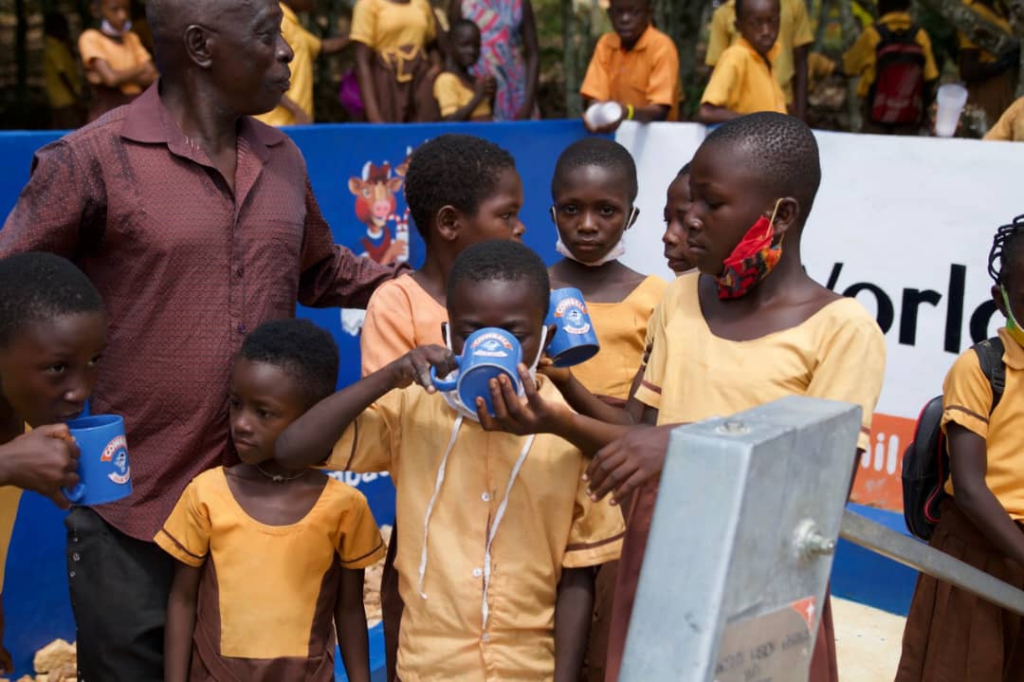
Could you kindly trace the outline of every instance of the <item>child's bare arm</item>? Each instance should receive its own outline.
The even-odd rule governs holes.
[[[374,402],[393,389],[407,386],[414,382],[421,384],[429,393],[434,391],[430,376],[430,367],[436,367],[438,376],[444,376],[458,367],[450,351],[440,346],[423,346],[412,351],[356,383],[323,400],[289,425],[276,441],[275,454],[277,460],[289,467],[313,466],[322,462],[353,421]]]
[[[635,394],[643,378],[644,367],[639,368],[631,384],[628,400],[623,407],[615,407],[604,402],[591,392],[567,369],[550,369],[542,366],[540,371],[550,378],[570,406],[580,414],[606,423],[627,426],[639,424],[642,417],[644,405],[635,398]]]
[[[717,124],[726,122],[739,117],[739,114],[727,108],[706,103],[702,103],[698,112],[698,120],[703,123],[708,124]]]
[[[193,636],[195,628],[197,597],[201,573],[201,569],[177,562],[168,603],[164,647],[165,682],[188,682],[189,676]]]
[[[591,567],[564,569],[559,585],[555,610],[555,682],[576,682],[579,678],[588,639],[592,616],[594,596],[594,569]]]
[[[335,612],[335,622],[339,646],[348,679],[352,682],[370,682],[370,671],[367,626],[363,602],[364,569],[343,569]]]
[[[1024,535],[986,484],[987,456],[986,442],[981,436],[956,423],[949,423],[946,428],[949,447],[951,474],[955,489],[954,502],[982,533],[999,551],[1019,564],[1024,566]]]

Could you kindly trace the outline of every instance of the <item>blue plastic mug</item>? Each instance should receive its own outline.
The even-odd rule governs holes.
[[[79,483],[72,489],[62,490],[69,501],[79,506],[94,506],[113,502],[127,497],[132,491],[131,478],[123,417],[114,415],[96,415],[77,419],[67,423],[71,434],[78,446],[80,453],[78,467]]]
[[[564,288],[551,291],[549,315],[544,324],[556,326],[556,333],[545,351],[555,367],[564,368],[580,364],[588,360],[598,353],[600,346],[582,294],[577,288]]]
[[[516,337],[501,328],[481,328],[467,338],[461,355],[454,358],[459,368],[457,374],[444,379],[437,378],[435,368],[431,368],[431,378],[436,388],[441,391],[455,391],[463,405],[471,410],[476,411],[476,397],[483,397],[489,414],[494,414],[489,385],[490,380],[503,375],[508,376],[514,389],[519,392],[521,383],[517,368],[522,361],[522,349]]]

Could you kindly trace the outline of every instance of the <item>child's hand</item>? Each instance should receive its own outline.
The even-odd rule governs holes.
[[[0,675],[13,674],[14,671],[13,666],[13,660],[9,651],[0,642]]]
[[[584,474],[584,480],[588,482],[588,491],[592,500],[597,501],[612,493],[612,504],[617,504],[628,497],[640,485],[660,474],[664,464],[670,431],[676,425],[666,425],[633,430],[599,450]]]
[[[61,487],[73,488],[80,481],[77,473],[79,450],[66,424],[42,426],[7,443],[0,452],[0,468],[2,483],[34,491],[51,498],[58,506],[65,509],[71,505],[61,491]]]
[[[540,361],[538,365],[538,371],[545,376],[547,376],[560,391],[569,383],[572,377],[570,368],[559,368],[554,365],[551,359],[545,356]]]
[[[431,379],[430,372],[431,367],[436,368],[435,372],[438,377],[443,377],[458,368],[455,357],[451,351],[441,346],[435,345],[429,345],[416,348],[387,366],[392,379],[394,388],[403,388],[415,382],[424,387],[429,394],[436,391]]]
[[[490,381],[491,395],[495,416],[491,417],[488,412],[483,398],[478,397],[476,406],[481,425],[487,431],[503,431],[518,435],[541,433],[554,433],[569,414],[568,408],[561,404],[551,403],[543,399],[538,392],[536,384],[525,365],[520,363],[518,367],[519,376],[524,388],[525,399],[519,397],[507,375]]]

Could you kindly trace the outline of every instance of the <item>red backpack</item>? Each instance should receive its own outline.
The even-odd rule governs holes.
[[[922,121],[923,105],[925,53],[916,39],[919,28],[912,24],[908,29],[895,31],[879,21],[874,27],[882,38],[876,47],[876,74],[868,100],[871,121],[878,124],[912,124]]]

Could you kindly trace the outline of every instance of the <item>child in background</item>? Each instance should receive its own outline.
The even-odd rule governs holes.
[[[1024,141],[1024,96],[1014,102],[1004,113],[983,138],[987,141],[996,141],[1019,142]]]
[[[786,114],[787,110],[785,95],[773,73],[774,64],[783,47],[777,43],[780,19],[780,0],[735,0],[736,25],[741,37],[722,53],[703,94],[698,115],[700,121],[707,124],[717,124],[754,112],[768,111]]]
[[[879,18],[876,24],[865,29],[858,39],[843,56],[843,69],[847,76],[860,76],[858,95],[864,102],[864,119],[863,132],[878,134],[914,135],[919,133],[926,107],[932,100],[934,87],[939,76],[928,33],[914,22],[910,14],[910,0],[879,0],[878,7]],[[873,113],[877,103],[880,115],[891,116],[890,109],[917,109],[917,116],[910,121],[898,122],[878,119]],[[882,49],[893,55],[885,74],[878,74],[879,58]],[[906,93],[916,93],[916,100],[912,100]],[[884,83],[876,82],[884,75]],[[888,37],[883,40],[883,31]]]
[[[869,428],[884,374],[885,343],[877,323],[856,300],[840,297],[809,278],[799,257],[802,232],[821,180],[818,147],[811,130],[796,118],[774,113],[757,113],[728,122],[708,134],[690,165],[692,202],[686,215],[688,247],[700,271],[672,281],[657,311],[651,356],[636,398],[645,405],[641,426],[602,425],[546,402],[527,388],[525,405],[502,379],[499,389],[491,388],[496,419],[480,418],[484,427],[522,432],[546,431],[566,434],[590,451],[598,451],[585,474],[594,500],[612,493],[614,503],[628,501],[627,528],[616,591],[606,680],[616,681],[670,432],[677,425],[735,413],[790,395],[804,395],[859,404],[864,412],[857,459],[851,451],[851,469],[869,445]],[[837,679],[830,604],[826,599],[809,678],[816,682]]]
[[[433,93],[433,82],[442,67],[436,44],[437,33],[435,15],[428,0],[357,0],[353,9],[350,37],[355,45],[355,69],[368,123],[432,122],[438,120],[439,115]]]
[[[320,39],[305,29],[300,22],[296,12],[312,12],[316,6],[315,0],[284,0],[279,4],[283,14],[281,28],[283,36],[295,55],[290,63],[291,77],[289,91],[282,96],[280,104],[270,112],[253,117],[271,126],[302,125],[314,123],[314,62],[318,56],[336,54],[349,45],[349,37],[342,36]]]
[[[678,108],[681,97],[678,51],[672,39],[651,25],[653,0],[612,0],[607,11],[615,32],[603,35],[597,44],[580,91],[586,107],[595,102],[615,101],[620,104],[623,112],[620,119],[603,126],[593,126],[584,117],[584,122],[591,133],[610,133],[615,131],[624,119],[644,122],[678,120]]]
[[[0,596],[2,592],[6,561],[22,489],[32,490],[46,496],[65,509],[69,505],[60,488],[77,486],[78,450],[65,423],[81,414],[97,377],[97,364],[106,341],[106,315],[100,295],[85,275],[68,260],[48,253],[27,252],[0,260]],[[14,673],[10,654],[3,646],[4,617],[0,602],[0,675]]]
[[[99,12],[102,22],[100,30],[90,29],[83,32],[79,39],[79,51],[85,70],[87,79],[92,87],[92,97],[88,117],[90,122],[117,107],[128,103],[157,79],[158,73],[149,54],[142,45],[138,36],[131,32],[131,22],[129,18],[129,0],[97,0]]]
[[[74,55],[67,18],[59,12],[48,12],[44,17],[45,41],[43,60],[44,81],[51,114],[51,127],[60,130],[75,129],[84,121],[84,109],[82,105],[81,78],[77,61]]]
[[[559,236],[556,247],[563,258],[549,269],[553,288],[574,287],[582,291],[600,346],[600,353],[572,369],[572,374],[590,393],[615,406],[625,406],[633,379],[643,357],[649,317],[663,294],[666,284],[660,277],[639,274],[617,260],[624,254],[624,232],[635,223],[638,213],[634,205],[637,193],[636,163],[623,146],[611,140],[595,137],[577,141],[564,151],[557,162],[551,186],[553,204],[551,211]],[[585,665],[585,679],[597,681],[603,680],[617,562],[603,566],[597,577],[594,620]],[[560,389],[568,382],[564,375],[559,382]]]
[[[696,265],[686,246],[685,214],[691,204],[690,181],[690,164],[686,163],[668,188],[665,210],[666,229],[662,239],[664,246],[664,255],[671,270],[678,276],[694,270]]]
[[[331,335],[306,320],[283,320],[263,324],[246,338],[233,366],[229,398],[231,434],[241,465],[211,469],[192,480],[154,541],[178,561],[169,601],[165,637],[166,682],[234,679],[252,681],[304,680],[334,682],[334,641],[339,643],[348,678],[356,682],[370,681],[367,629],[363,601],[363,569],[384,556],[383,542],[363,494],[315,469],[285,467],[274,457],[278,435],[311,406],[335,390],[339,353]]]
[[[944,412],[942,419],[950,461],[950,476],[945,489],[952,497],[942,503],[940,519],[929,544],[1019,589],[1024,589],[1024,470],[1021,459],[1024,436],[1019,428],[1024,415],[1021,385],[1024,375],[1024,330],[1018,320],[1024,320],[1024,214],[998,230],[989,255],[989,273],[993,277],[992,298],[1008,322],[998,332],[1005,369],[1004,393],[995,408],[992,384],[981,368],[979,357],[973,348],[960,355],[947,375],[943,387]],[[1024,679],[1024,618],[963,590],[921,572],[907,619],[897,682],[925,682],[939,679],[1014,682]]]
[[[448,134],[424,143],[413,154],[406,175],[405,197],[415,225],[426,245],[425,262],[420,269],[383,284],[375,291],[368,304],[361,336],[362,375],[368,376],[419,346],[444,343],[442,328],[447,321],[446,294],[449,274],[457,256],[470,245],[490,239],[520,239],[525,229],[518,216],[523,204],[522,182],[516,170],[514,159],[506,150],[475,136]],[[389,682],[394,680],[402,606],[394,564],[399,534],[394,528],[382,577],[381,594]]]
[[[481,48],[481,37],[479,28],[472,21],[461,19],[453,23],[448,34],[450,51],[446,61],[446,70],[439,75],[434,84],[434,95],[438,103],[442,119],[446,121],[489,121],[493,120],[492,105],[496,89],[496,80],[492,75],[476,80],[469,71],[479,60]]]
[[[440,679],[473,682],[489,679],[577,682],[591,616],[594,567],[617,557],[622,529],[621,515],[607,503],[591,503],[580,478],[587,461],[576,447],[551,434],[529,437],[485,433],[472,412],[454,408],[431,385],[430,368],[442,377],[457,367],[452,352],[461,353],[467,337],[479,329],[496,326],[514,335],[521,344],[524,361],[536,365],[550,332],[544,326],[551,286],[542,260],[525,246],[514,241],[494,240],[473,245],[461,253],[451,268],[446,296],[451,350],[436,346],[420,347],[314,407],[279,438],[278,456],[292,466],[318,464],[329,451],[328,467],[356,471],[390,471],[396,483],[399,545],[396,564],[405,608],[401,628],[397,675],[404,682]],[[553,386],[542,378],[536,392],[566,409]]]

